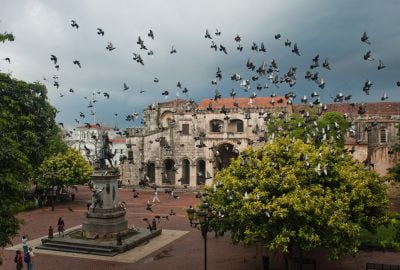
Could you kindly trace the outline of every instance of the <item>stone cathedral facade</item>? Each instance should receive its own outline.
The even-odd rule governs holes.
[[[229,161],[250,145],[256,147],[264,142],[260,138],[264,136],[265,128],[265,115],[269,112],[283,112],[288,114],[302,110],[304,105],[289,105],[285,97],[257,97],[252,99],[246,98],[222,98],[217,101],[206,99],[197,104],[191,101],[180,99],[154,104],[144,110],[143,126],[139,127],[128,128],[128,136],[126,141],[127,151],[127,159],[121,166],[122,180],[124,184],[137,184],[141,180],[146,180],[159,186],[170,186],[195,188],[212,180],[213,175],[219,170],[229,165]],[[358,160],[363,161],[382,175],[399,160],[399,156],[390,152],[390,148],[396,143],[398,130],[397,126],[400,122],[400,102],[366,103],[366,112],[363,116],[357,113],[358,104],[328,104],[328,111],[336,111],[349,115],[356,133],[346,139],[346,146],[355,150],[353,154]]]

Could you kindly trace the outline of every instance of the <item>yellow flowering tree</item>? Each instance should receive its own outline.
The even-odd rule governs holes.
[[[230,231],[233,242],[237,243],[241,242],[249,245],[255,242],[262,242],[265,248],[272,251],[281,251],[290,256],[294,255],[301,256],[302,252],[319,247],[327,248],[334,259],[345,253],[356,253],[360,242],[360,233],[362,229],[372,230],[384,221],[387,208],[387,199],[383,182],[375,172],[364,170],[362,166],[341,148],[323,143],[319,146],[307,144],[301,140],[282,136],[269,142],[257,150],[249,148],[236,159],[231,161],[231,165],[218,173],[203,199],[207,201],[218,216],[222,217],[211,221],[210,227],[220,233]]]
[[[39,184],[46,186],[57,186],[61,188],[79,184],[83,184],[89,180],[92,172],[92,168],[82,155],[75,149],[70,149],[65,153],[60,153],[55,156],[48,158],[44,160],[39,169],[39,176],[38,180]]]

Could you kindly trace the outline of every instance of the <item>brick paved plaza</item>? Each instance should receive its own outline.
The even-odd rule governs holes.
[[[183,235],[156,250],[149,253],[134,263],[119,262],[113,257],[103,258],[99,260],[94,257],[90,259],[81,257],[90,257],[90,255],[78,255],[72,254],[60,256],[52,254],[44,254],[35,249],[35,269],[43,270],[64,269],[94,269],[98,270],[107,269],[203,269],[203,241],[199,231],[189,226],[185,213],[187,205],[196,205],[198,201],[193,193],[189,192],[181,195],[179,199],[168,199],[164,193],[160,192],[161,203],[153,207],[154,213],[145,210],[146,201],[152,198],[152,192],[141,192],[139,198],[132,198],[132,191],[127,189],[120,189],[120,199],[127,203],[127,219],[130,225],[145,227],[144,217],[152,218],[156,215],[168,215],[172,208],[176,213],[175,217],[171,215],[169,221],[163,218],[159,226],[164,229],[181,231]],[[20,235],[13,240],[13,245],[20,244],[20,236],[27,234],[31,240],[47,235],[49,225],[56,227],[57,218],[62,216],[66,224],[67,229],[81,224],[86,208],[86,203],[90,196],[89,187],[80,187],[74,202],[57,205],[54,212],[48,207],[22,213],[18,216],[26,221],[21,227]],[[208,244],[208,263],[209,269],[257,269],[261,251],[254,246],[249,248],[241,246],[232,245],[228,237],[216,238],[210,232]],[[400,254],[391,252],[362,252],[355,258],[347,257],[338,262],[330,262],[322,252],[315,252],[311,256],[317,259],[317,269],[365,269],[365,262],[377,262],[391,264],[400,264]],[[15,269],[13,261],[15,250],[0,249],[0,253],[4,260],[4,264],[0,269]],[[272,269],[282,269],[281,258],[280,254],[271,254]],[[72,207],[73,211],[69,211],[68,207]],[[151,241],[158,241],[157,238]],[[146,249],[144,245],[141,249]]]

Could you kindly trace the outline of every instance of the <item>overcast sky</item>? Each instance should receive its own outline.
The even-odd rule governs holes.
[[[205,98],[213,98],[216,88],[227,98],[232,88],[237,90],[239,96],[249,97],[254,91],[259,96],[269,96],[273,92],[281,96],[291,90],[297,94],[296,103],[302,96],[318,90],[324,102],[332,102],[331,97],[340,92],[353,95],[353,101],[379,101],[385,91],[389,97],[388,101],[400,101],[400,88],[395,85],[400,79],[400,1],[337,0],[333,1],[310,0],[270,1],[264,0],[244,1],[228,0],[218,1],[204,0],[200,1],[182,0],[135,1],[71,0],[66,1],[42,0],[17,1],[13,0],[2,0],[0,12],[0,32],[13,32],[16,41],[0,44],[0,71],[11,72],[13,77],[30,82],[39,81],[47,86],[50,102],[60,111],[56,120],[70,127],[76,126],[75,117],[82,123],[93,121],[88,105],[94,91],[101,91],[101,95],[96,95],[96,122],[111,126],[127,127],[139,125],[140,121],[132,122],[125,121],[126,115],[143,110],[147,105],[176,98],[190,98],[197,102]],[[247,70],[245,64],[250,56],[257,67],[264,61],[268,63],[276,59],[282,76],[292,66],[297,67],[297,84],[290,88],[286,83],[277,88],[263,77],[251,84],[251,88],[247,93],[240,89],[239,82],[230,81],[231,74],[238,73],[247,80],[255,75]],[[314,82],[304,79],[304,74],[309,68],[312,57],[319,54],[321,66],[324,58],[330,58],[331,72],[321,67],[315,69],[326,82],[325,88],[321,91]],[[211,40],[203,38],[207,28],[217,45],[223,44],[227,48],[228,54],[210,49]],[[289,48],[283,45],[287,39],[298,44],[301,56],[294,55]],[[265,44],[267,52],[255,52],[250,49],[253,42]],[[139,35],[147,48],[154,51],[154,55],[150,56],[136,44]],[[217,67],[221,67],[223,79],[215,86],[210,84],[215,77]],[[368,97],[361,89],[368,78],[374,84]],[[233,40],[238,33],[241,37],[244,50],[240,52],[236,50],[237,43]],[[144,66],[132,61],[133,53],[139,53],[143,58]],[[368,34],[372,45],[363,44],[360,39],[365,30]],[[55,69],[50,57],[51,53],[58,57],[59,71]],[[178,81],[190,91],[187,97],[176,86]],[[362,55],[371,50],[374,61],[364,61]],[[268,82],[270,88],[257,91],[254,86]],[[377,71],[378,59],[382,59],[387,68]],[[105,50],[109,40],[117,48],[112,51]],[[53,86],[53,75],[58,76],[59,89]],[[153,30],[155,36],[154,41],[147,36],[149,29]],[[80,29],[71,27],[71,20],[76,20]],[[97,27],[104,29],[104,36],[97,35]],[[166,90],[171,92],[167,99],[160,94]],[[80,60],[82,69],[73,64],[73,60]],[[177,54],[169,54],[173,44],[176,48]],[[274,35],[279,33],[283,36],[278,40],[274,40]],[[111,96],[108,100],[102,95],[105,91]],[[222,32],[220,36],[214,35],[216,28]],[[124,82],[131,88],[123,92]],[[85,120],[79,117],[80,111],[86,115]],[[4,60],[5,56],[11,58],[11,64]],[[160,80],[154,84],[155,76]],[[71,87],[75,93],[68,92]]]

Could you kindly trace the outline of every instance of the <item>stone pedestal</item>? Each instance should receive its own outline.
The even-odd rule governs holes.
[[[111,173],[105,170],[96,170],[92,176],[92,182],[93,186],[92,189],[98,193],[97,198],[97,203],[95,196],[92,196],[92,204],[87,213],[82,225],[82,237],[89,239],[109,239],[116,238],[117,234],[124,235],[128,230],[128,224],[125,218],[126,211],[119,205],[118,194],[118,184],[119,174],[112,172]]]

